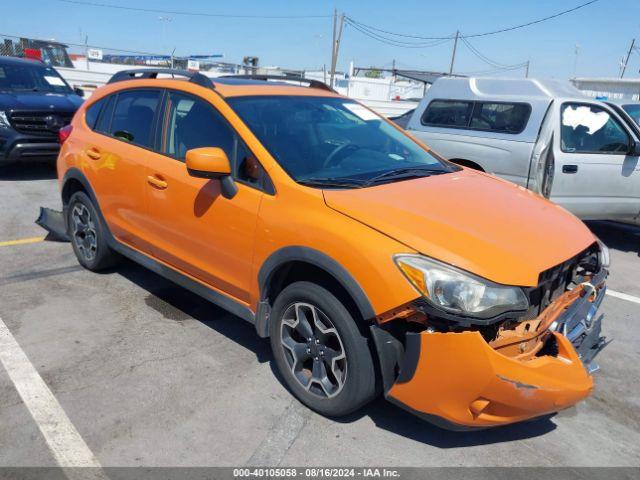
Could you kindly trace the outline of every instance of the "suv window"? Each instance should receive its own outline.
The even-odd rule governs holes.
[[[147,148],[152,148],[152,138],[153,122],[160,98],[160,91],[156,90],[147,90],[137,89],[135,90],[123,91],[118,94],[111,124],[108,130],[109,134],[117,139]]]
[[[473,108],[473,102],[444,100],[433,100],[428,106],[422,117],[422,123],[427,125],[444,126],[467,127],[470,119]]]
[[[499,133],[517,134],[523,131],[528,121],[531,110],[530,104],[522,103],[496,102],[480,102],[453,100],[433,100],[428,106],[423,115],[421,120],[424,125],[458,128],[471,130],[488,131]]]
[[[625,129],[603,108],[593,105],[574,103],[567,103],[562,106],[561,121],[561,148],[563,152],[572,153],[609,153],[624,154],[629,150],[630,139]]]
[[[234,132],[221,115],[208,103],[189,95],[176,92],[170,92],[167,98],[167,105],[165,116],[166,134],[163,139],[162,152],[180,160],[184,160],[188,150],[201,147],[218,147],[224,150],[230,160],[233,156]]]
[[[169,92],[163,122],[165,126],[161,149],[163,153],[184,162],[187,150],[203,147],[218,147],[224,150],[231,164],[231,168],[236,179],[255,186],[259,185],[265,175],[261,165],[255,157],[229,124],[217,110],[207,102],[190,95],[177,92]]]
[[[102,109],[96,122],[94,130],[108,135],[111,123],[114,108],[117,95],[112,95],[106,98],[106,105]]]
[[[104,97],[87,108],[85,114],[85,120],[90,129],[94,129],[96,125],[102,106],[105,104],[106,100]]]

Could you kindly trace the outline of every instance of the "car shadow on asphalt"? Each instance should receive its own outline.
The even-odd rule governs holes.
[[[57,179],[57,173],[55,165],[53,162],[25,162],[12,164],[0,168],[0,181],[19,181],[42,180]]]
[[[253,351],[259,363],[264,363],[270,360],[271,354],[268,340],[263,339],[258,336],[252,324],[220,308],[198,295],[133,262],[125,260],[121,265],[107,272],[116,272],[149,292],[145,302],[148,306],[161,314],[168,320],[181,322],[191,318],[214,330],[247,349]]]
[[[259,363],[270,362],[270,367],[277,380],[288,390],[272,359],[269,341],[258,336],[253,325],[229,313],[197,295],[130,261],[124,261],[121,265],[104,273],[117,273],[149,292],[149,296],[145,300],[147,305],[161,314],[168,320],[180,322],[193,319],[198,321],[254,353]],[[549,416],[531,421],[486,430],[465,432],[454,432],[442,429],[422,420],[385,400],[382,395],[374,401],[353,414],[331,420],[341,423],[350,423],[369,416],[378,427],[404,437],[440,448],[451,448],[507,442],[535,437],[545,434],[557,428]]]
[[[627,252],[635,252],[640,258],[640,226],[606,221],[590,221],[586,223],[592,232],[596,235],[611,249]]]
[[[451,431],[436,426],[389,402],[382,395],[371,403],[352,415],[334,420],[343,423],[349,423],[365,416],[371,418],[377,427],[407,438],[439,448],[445,449],[501,443],[527,439],[544,435],[556,429],[556,425],[551,419],[551,415],[528,421],[505,426],[481,430],[465,431]]]

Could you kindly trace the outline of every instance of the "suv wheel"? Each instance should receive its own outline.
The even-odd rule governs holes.
[[[93,271],[98,271],[111,266],[117,262],[119,256],[109,248],[106,238],[105,229],[90,198],[83,192],[77,192],[72,195],[67,208],[67,223],[72,246],[79,263],[86,268]]]
[[[270,341],[276,364],[288,387],[301,402],[322,414],[330,416],[345,415],[354,411],[372,399],[375,394],[375,372],[372,358],[366,339],[361,333],[351,315],[342,303],[326,289],[310,282],[296,282],[285,288],[275,300],[270,320]]]

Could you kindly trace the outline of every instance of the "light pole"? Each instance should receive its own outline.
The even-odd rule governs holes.
[[[162,27],[163,33],[162,31],[163,39],[163,46],[162,44],[163,51],[167,51],[168,50],[166,41],[167,31],[167,24],[172,21],[172,18],[167,16],[159,16],[158,19],[162,23]]]

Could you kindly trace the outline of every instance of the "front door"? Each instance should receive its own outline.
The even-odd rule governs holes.
[[[154,254],[161,260],[207,284],[245,303],[249,303],[249,287],[254,246],[254,233],[262,194],[259,175],[254,175],[254,169],[244,169],[247,158],[253,159],[237,134],[211,104],[201,98],[175,91],[167,91],[162,118],[162,130],[160,150],[162,154],[149,169],[148,204],[152,223],[149,236],[154,245]],[[220,181],[192,177],[188,174],[184,161],[187,150],[200,147],[218,147],[223,149],[229,158],[239,190],[233,198],[227,199],[221,195]],[[249,171],[249,176],[243,174],[244,170]]]
[[[633,143],[638,141],[613,112],[603,105],[586,102],[565,102],[560,107],[560,123],[556,131],[554,153],[555,171],[550,198],[583,219],[621,219],[634,217],[640,210],[640,166],[638,157],[630,154]]]

